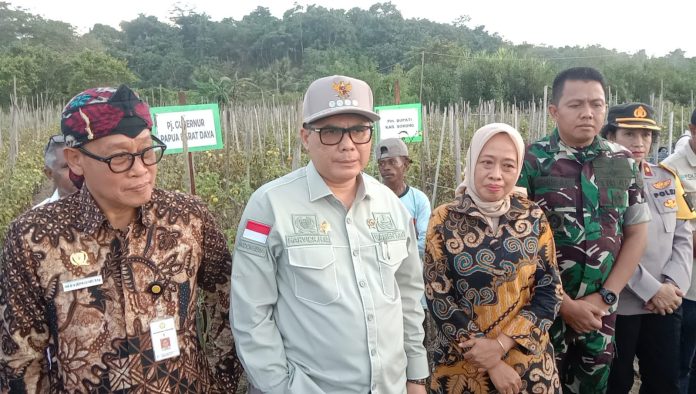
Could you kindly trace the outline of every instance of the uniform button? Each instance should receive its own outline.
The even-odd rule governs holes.
[[[367,317],[368,322],[369,321],[372,321],[374,318],[375,317],[371,314],[370,313]]]
[[[347,224],[351,224],[352,220],[349,218],[347,218],[346,221]]]
[[[358,250],[353,250],[352,255],[357,257],[359,253]]]
[[[363,280],[362,279],[359,283],[359,286],[364,288],[366,286],[366,282]]]
[[[377,352],[375,351],[377,350],[372,349],[374,350],[370,350],[372,351],[370,352],[372,356],[375,356]]]

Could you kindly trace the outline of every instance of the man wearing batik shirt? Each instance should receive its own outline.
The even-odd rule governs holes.
[[[66,144],[65,155],[73,182],[82,189],[65,198],[28,211],[11,224],[4,247],[0,275],[0,328],[2,332],[0,351],[0,386],[3,392],[32,392],[234,393],[242,370],[235,353],[228,317],[231,259],[223,235],[215,226],[213,217],[198,198],[154,188],[157,165],[165,149],[164,144],[151,134],[152,121],[147,107],[129,87],[88,89],[74,97],[63,110],[61,125]],[[200,342],[196,327],[197,304],[200,298],[210,320],[205,350]]]
[[[231,308],[237,349],[252,386],[251,393],[307,394],[392,393],[425,394],[425,381],[428,371],[422,324],[424,316],[420,302],[424,289],[416,235],[410,214],[392,191],[362,171],[369,160],[373,125],[380,117],[374,112],[372,91],[364,81],[341,75],[317,79],[308,88],[303,105],[303,126],[299,134],[311,160],[307,166],[264,185],[252,194],[243,214],[235,243]]]
[[[529,146],[518,185],[526,188],[529,196],[544,210],[554,234],[561,277],[565,293],[560,313],[550,330],[564,393],[605,393],[614,350],[613,337],[618,296],[637,267],[645,247],[649,211],[642,194],[642,181],[636,164],[627,150],[598,136],[605,118],[606,106],[603,77],[596,69],[580,67],[566,70],[558,74],[553,82],[552,101],[548,109],[558,126],[551,135]]]

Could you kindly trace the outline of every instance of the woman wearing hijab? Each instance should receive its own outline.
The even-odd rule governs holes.
[[[548,331],[557,314],[562,297],[552,233],[542,210],[515,186],[522,167],[524,144],[519,132],[507,124],[495,123],[484,126],[474,134],[467,154],[465,178],[454,201],[440,206],[433,212],[426,238],[424,275],[427,301],[437,333],[431,344],[434,366],[429,389],[431,393],[560,393],[560,384]]]

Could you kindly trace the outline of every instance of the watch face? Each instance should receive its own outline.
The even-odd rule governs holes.
[[[609,305],[614,305],[617,301],[617,295],[614,293],[606,289],[601,289],[600,292],[605,303]]]

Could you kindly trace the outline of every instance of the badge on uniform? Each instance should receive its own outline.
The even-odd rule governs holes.
[[[247,220],[245,228],[242,235],[242,238],[259,243],[264,244],[266,243],[269,234],[272,227],[253,220]]]
[[[154,320],[150,323],[150,329],[153,352],[154,352],[155,361],[159,361],[179,356],[180,352],[176,330],[174,317],[167,317]]]
[[[71,253],[70,260],[71,264],[75,266],[85,266],[89,265],[89,262],[87,253],[83,251],[79,251],[72,254]]]
[[[68,292],[85,288],[89,287],[96,286],[103,284],[103,279],[101,274],[93,276],[86,277],[64,282],[62,282],[63,291]]]
[[[670,179],[666,179],[666,180],[659,181],[652,184],[652,185],[655,189],[660,190],[664,189],[670,186],[672,182]]]

